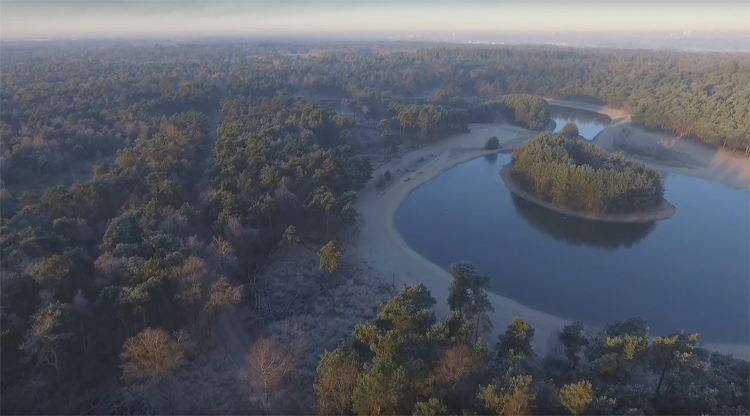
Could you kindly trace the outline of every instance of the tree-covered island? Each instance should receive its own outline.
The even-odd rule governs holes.
[[[658,171],[637,161],[627,159],[620,153],[609,153],[603,149],[581,140],[564,135],[545,132],[515,150],[510,164],[503,168],[500,174],[511,191],[528,200],[566,214],[600,220],[634,222],[664,220],[674,215],[675,208],[664,199],[665,186],[663,177]]]

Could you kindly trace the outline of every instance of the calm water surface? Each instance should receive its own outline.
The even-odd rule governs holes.
[[[750,193],[723,185],[680,175],[666,175],[667,199],[677,207],[677,214],[671,219],[653,224],[609,224],[569,218],[513,197],[498,176],[499,169],[511,159],[509,155],[481,158],[455,167],[415,189],[396,212],[396,224],[409,246],[444,269],[456,261],[467,261],[492,278],[492,291],[553,315],[594,325],[637,316],[645,318],[656,336],[682,330],[698,332],[703,342],[747,343],[750,335],[750,242],[748,238],[750,203]]]
[[[550,115],[556,124],[554,132],[559,132],[566,123],[575,123],[578,127],[580,135],[588,140],[593,140],[595,136],[607,126],[611,121],[610,117],[596,112],[555,105],[549,105]]]

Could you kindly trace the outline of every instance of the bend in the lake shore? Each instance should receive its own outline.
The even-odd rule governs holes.
[[[622,122],[630,122],[630,115],[627,111],[603,105],[597,105],[569,99],[562,99],[545,97],[544,99],[551,105],[572,108],[574,109],[590,111],[608,116],[611,120],[610,125]]]
[[[676,212],[676,207],[665,199],[662,199],[662,204],[658,207],[647,212],[631,214],[607,214],[595,215],[571,209],[559,208],[548,202],[541,199],[525,190],[515,181],[510,176],[511,162],[501,167],[500,176],[508,190],[525,200],[545,208],[567,216],[580,218],[595,221],[614,223],[647,223],[665,220],[674,216]]]
[[[458,164],[489,154],[508,152],[538,134],[519,127],[503,124],[493,125],[471,125],[471,132],[450,137],[409,153],[398,159],[390,161],[375,171],[374,177],[359,194],[357,207],[362,223],[355,238],[355,245],[367,262],[385,281],[393,280],[398,290],[405,285],[425,284],[438,302],[435,307],[436,315],[443,319],[450,312],[447,303],[448,287],[453,279],[449,272],[426,259],[408,246],[397,229],[395,222],[395,214],[402,202],[414,189]],[[532,309],[513,300],[490,292],[488,297],[496,311],[490,316],[494,326],[490,334],[484,334],[484,339],[491,343],[502,333],[515,317],[521,317],[535,328],[536,334],[533,346],[538,353],[546,352],[547,340],[557,329],[567,324],[566,320]],[[497,136],[500,142],[500,148],[496,150],[483,150],[482,145],[490,136]],[[384,188],[377,188],[377,178],[386,171],[392,172],[393,180]]]

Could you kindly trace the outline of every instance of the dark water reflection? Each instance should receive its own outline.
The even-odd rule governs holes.
[[[587,140],[591,140],[611,122],[611,118],[600,113],[561,106],[553,105],[549,106],[551,118],[555,121],[556,125],[554,132],[559,132],[566,123],[574,123],[578,126],[579,134]]]
[[[622,248],[632,248],[642,240],[655,229],[656,223],[635,223],[631,224],[590,221],[580,218],[566,216],[525,200],[509,192],[516,211],[529,225],[559,241],[575,246],[583,246],[613,251]]]
[[[747,191],[739,191],[723,185],[680,175],[666,176],[666,198],[678,208],[674,218],[654,224],[607,224],[569,218],[513,198],[498,176],[499,168],[510,160],[510,155],[500,155],[495,159],[480,158],[455,167],[415,189],[396,212],[396,224],[409,246],[439,266],[446,268],[453,262],[468,261],[490,276],[492,291],[539,310],[568,319],[600,324],[639,315],[649,322],[653,334],[665,334],[681,329],[698,332],[704,342],[747,343],[750,335],[750,241],[750,197]]]

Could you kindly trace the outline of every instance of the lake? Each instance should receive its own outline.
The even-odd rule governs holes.
[[[724,185],[681,175],[665,174],[667,189],[665,197],[678,208],[676,215],[668,220],[650,224],[609,224],[565,217],[513,196],[504,185],[498,174],[501,167],[510,161],[510,155],[493,155],[459,165],[415,189],[396,212],[396,225],[409,246],[426,258],[444,268],[455,262],[468,261],[491,278],[491,291],[552,315],[593,324],[609,323],[635,316],[647,319],[653,335],[665,335],[682,329],[699,333],[702,342],[747,344],[750,333],[750,242],[748,238],[750,203],[750,193]]]
[[[579,131],[579,135],[583,137],[587,140],[593,140],[596,135],[610,124],[611,118],[605,115],[596,112],[555,105],[549,105],[550,117],[554,120],[556,124],[554,132],[559,132],[566,123],[575,123],[578,127]]]

